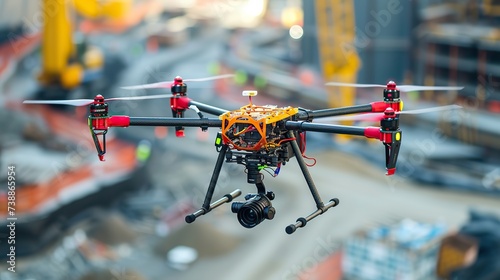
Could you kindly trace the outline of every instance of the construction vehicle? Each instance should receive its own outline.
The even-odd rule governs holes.
[[[91,1],[77,0],[70,1],[64,0],[42,0],[42,7],[44,21],[42,31],[42,70],[38,78],[44,86],[56,86],[67,90],[71,90],[82,84],[97,79],[104,64],[103,54],[99,49],[84,42],[81,46],[77,46],[74,42],[73,37],[73,24],[71,11],[75,11],[82,16],[96,20],[106,18],[118,19],[126,14],[131,5],[131,0],[111,0],[107,1],[89,0]]]

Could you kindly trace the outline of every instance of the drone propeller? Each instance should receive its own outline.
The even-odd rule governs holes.
[[[93,103],[96,101],[93,99],[75,99],[73,100],[26,100],[22,102],[25,104],[45,104],[60,105],[81,106],[85,106]],[[105,102],[109,101],[130,100],[142,100],[151,99],[170,98],[174,96],[171,94],[163,94],[159,95],[143,96],[121,97],[115,97],[102,100]]]
[[[338,116],[323,118],[315,120],[317,122],[326,123],[340,121],[354,121],[358,120],[365,121],[379,121],[384,118],[384,113],[366,113],[368,114],[354,115],[342,116]],[[419,109],[404,111],[399,111],[395,114],[420,114],[436,112],[457,109],[461,109],[462,107],[458,105],[448,105],[444,106],[441,106],[429,108]]]
[[[174,96],[171,94],[158,94],[160,95],[141,96],[123,97],[118,97],[105,99],[105,101],[110,101],[129,100],[142,100],[153,99],[170,98]]]
[[[434,90],[438,91],[442,90],[444,91],[455,90],[460,90],[464,87],[442,86],[429,86],[407,85],[398,85],[396,89],[403,92],[421,91]],[[386,85],[374,84],[357,84],[349,83],[333,82],[329,82],[324,85],[329,86],[343,86],[347,87],[370,88],[389,88],[391,83],[393,83],[395,87],[397,85],[393,82],[390,82]]]
[[[88,105],[94,102],[94,100],[92,99],[76,99],[72,100],[26,100],[22,102],[25,104],[43,104],[62,105],[79,106],[83,106]]]
[[[236,75],[232,74],[225,74],[216,76],[202,78],[192,79],[185,79],[182,81],[187,82],[200,82],[214,80],[228,78],[234,77]]]
[[[162,82],[147,84],[133,86],[129,86],[121,87],[121,88],[126,90],[145,89],[170,88],[171,84],[172,86],[172,81],[166,81]],[[192,79],[182,79],[182,77],[180,81],[189,82],[201,82],[220,79],[228,78],[236,76],[233,74],[224,74],[222,75],[202,78]]]

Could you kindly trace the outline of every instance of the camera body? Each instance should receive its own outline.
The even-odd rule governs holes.
[[[237,213],[237,218],[239,222],[243,227],[248,228],[252,228],[256,226],[266,219],[271,220],[273,219],[276,212],[275,208],[272,206],[271,202],[274,198],[274,192],[266,192],[268,193],[247,194],[245,197],[246,202],[233,202],[231,206],[231,210],[233,213]]]

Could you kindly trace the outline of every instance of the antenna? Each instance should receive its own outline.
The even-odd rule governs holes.
[[[249,98],[250,105],[252,105],[252,96],[257,96],[258,92],[254,90],[246,90],[242,92],[242,96],[248,96]]]

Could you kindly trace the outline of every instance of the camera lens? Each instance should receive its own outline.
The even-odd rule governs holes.
[[[247,205],[246,207],[242,207],[238,213],[237,216],[239,221],[241,225],[247,228],[252,228],[259,224],[264,218],[263,219],[262,213],[255,212],[257,211],[253,209],[252,210],[252,205]]]
[[[259,224],[265,219],[274,219],[275,210],[272,206],[270,201],[267,197],[263,195],[257,194],[245,202],[234,202],[231,208],[233,213],[237,213],[237,218],[241,225],[247,228],[252,228]]]

